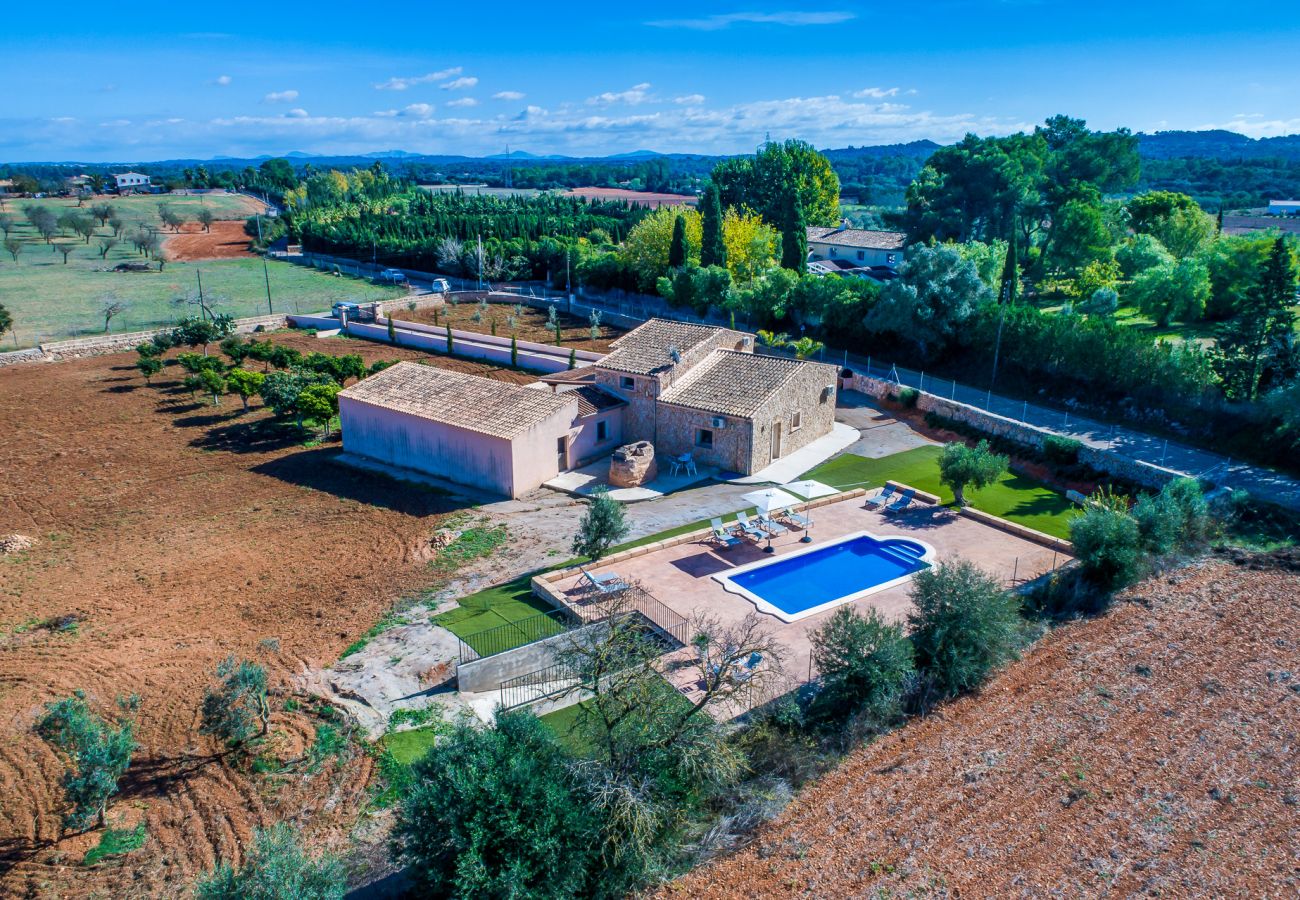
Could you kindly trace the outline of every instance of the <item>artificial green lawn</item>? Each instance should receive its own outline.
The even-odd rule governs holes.
[[[193,262],[167,262],[162,272],[124,273],[106,271],[119,263],[143,261],[129,242],[130,227],[119,244],[101,260],[98,239],[111,235],[111,229],[98,227],[88,246],[77,234],[55,238],[54,243],[74,246],[65,266],[62,255],[46,245],[21,211],[30,202],[47,202],[62,212],[75,207],[75,200],[11,201],[5,213],[16,223],[12,234],[24,243],[16,264],[7,253],[0,254],[0,297],[14,319],[14,333],[5,336],[5,349],[103,333],[102,299],[111,292],[128,307],[111,321],[112,333],[143,330],[172,323],[197,309],[171,303],[174,297],[197,291],[200,272],[205,296],[223,298],[216,308],[238,318],[267,314],[266,279],[269,275],[274,312],[310,313],[326,310],[339,300],[369,301],[402,295],[404,289],[328,274],[286,262],[269,261],[264,276],[262,259],[246,258]],[[143,219],[155,213],[159,199],[188,210],[197,207],[198,197],[149,197],[146,205],[125,206],[126,200],[108,201],[124,211],[123,219]]]
[[[537,617],[553,609],[532,593],[530,574],[459,599],[458,608],[432,616],[432,622],[449,630],[478,652],[497,652],[510,648],[500,645],[501,633],[493,635],[494,645],[490,649],[482,641],[476,642],[475,637],[492,629],[530,619],[528,637],[521,631],[518,646],[538,638],[560,633],[563,629],[560,623]]]
[[[843,490],[880,487],[886,480],[893,480],[939,496],[944,503],[953,503],[952,491],[940,483],[938,461],[943,449],[938,446],[926,446],[879,459],[869,459],[847,453],[820,465],[801,477],[818,480]],[[1007,472],[996,483],[978,491],[967,489],[967,501],[977,509],[1056,537],[1069,539],[1068,523],[1075,508],[1063,495],[1032,479]]]
[[[436,742],[439,732],[438,728],[430,726],[386,734],[380,739],[383,745],[397,762],[409,766],[422,757]]]

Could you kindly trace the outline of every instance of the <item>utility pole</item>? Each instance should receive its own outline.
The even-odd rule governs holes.
[[[201,271],[196,268],[196,277],[198,284],[199,302],[201,313],[201,320],[206,320],[206,304],[205,306],[201,277]]]
[[[264,254],[262,260],[263,262],[265,283],[268,303],[268,314],[273,314],[273,310],[271,293],[271,289],[269,281],[269,272],[265,256]]]

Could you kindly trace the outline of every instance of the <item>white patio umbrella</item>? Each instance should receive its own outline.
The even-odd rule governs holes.
[[[788,491],[810,500],[840,493],[839,489],[816,480],[802,480],[781,485],[781,490]],[[809,530],[813,523],[810,511],[805,511],[804,516],[808,521],[808,525],[800,542],[810,543],[812,539]]]
[[[747,503],[756,507],[761,514],[770,515],[773,511],[787,508],[799,502],[797,498],[777,488],[768,488],[747,493],[741,496]],[[773,552],[771,541],[771,534],[769,530],[767,547],[764,552]]]

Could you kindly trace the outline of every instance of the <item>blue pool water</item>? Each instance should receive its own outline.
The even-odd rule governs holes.
[[[902,539],[879,540],[868,535],[861,535],[799,555],[778,559],[760,567],[732,575],[728,578],[735,586],[745,589],[790,616],[867,591],[874,587],[914,573],[929,566],[921,559],[927,549],[918,543]]]

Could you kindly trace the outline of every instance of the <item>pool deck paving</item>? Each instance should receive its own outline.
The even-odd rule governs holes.
[[[813,677],[811,636],[835,613],[836,606],[790,623],[760,611],[748,599],[727,591],[713,576],[751,563],[775,559],[810,546],[800,542],[802,532],[793,531],[772,540],[773,554],[763,552],[766,543],[745,542],[726,551],[705,540],[680,544],[589,570],[599,574],[616,573],[628,582],[634,582],[687,619],[710,618],[723,627],[740,623],[749,614],[758,614],[785,654],[778,667],[788,690]],[[919,503],[902,513],[887,514],[866,509],[862,496],[814,509],[812,531],[814,547],[863,530],[879,538],[912,538],[933,546],[938,563],[966,558],[1010,587],[1039,576],[1067,562],[1070,557],[1042,545],[960,515],[950,508]],[[872,608],[889,621],[903,621],[911,609],[909,582],[861,597],[849,604],[862,612]],[[687,646],[668,655],[666,669],[670,681],[691,700],[700,692],[687,664],[694,651]],[[582,595],[577,574],[554,586],[575,599]],[[734,517],[723,519],[730,526]]]

